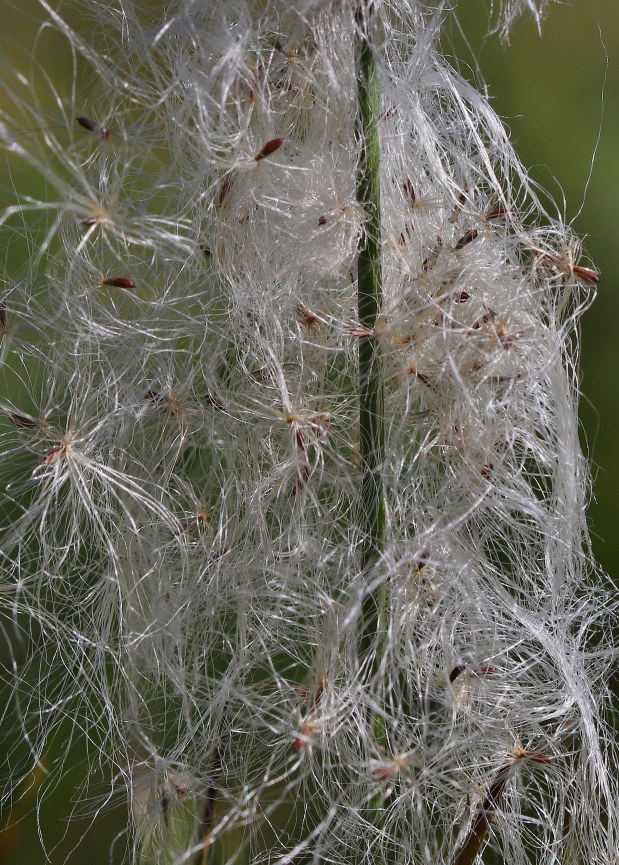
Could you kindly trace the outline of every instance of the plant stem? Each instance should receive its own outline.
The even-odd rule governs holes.
[[[382,288],[380,246],[381,213],[380,209],[379,144],[378,118],[379,114],[379,96],[374,60],[369,38],[369,22],[374,5],[366,0],[361,0],[358,9],[357,64],[359,113],[358,132],[361,144],[357,183],[357,200],[366,214],[365,228],[359,243],[358,266],[358,311],[361,327],[368,331],[368,335],[359,337],[360,435],[361,489],[361,523],[364,533],[361,567],[366,575],[385,549],[386,523],[383,471],[385,453],[384,390],[381,367],[380,345],[373,333],[382,301]],[[385,593],[383,586],[367,597],[363,605],[360,650],[362,657],[366,656],[372,641],[385,630]]]
[[[365,214],[365,227],[359,243],[358,264],[358,314],[361,327],[368,333],[359,339],[359,386],[361,489],[360,508],[361,526],[364,533],[361,563],[363,573],[367,578],[384,550],[386,535],[386,518],[383,473],[385,453],[384,394],[380,344],[374,332],[382,301],[380,177],[379,130],[379,93],[369,31],[373,7],[373,0],[360,0],[357,10],[357,59],[358,134],[360,142],[360,153],[357,181],[357,200]],[[385,584],[381,583],[377,589],[366,596],[363,603],[358,647],[362,673],[365,679],[373,682],[375,706],[371,711],[369,720],[375,746],[383,752],[386,744],[384,716],[379,707],[385,702],[381,682],[381,668],[386,636],[387,597]],[[367,818],[377,829],[382,825],[384,817],[382,791],[378,791],[369,801]]]

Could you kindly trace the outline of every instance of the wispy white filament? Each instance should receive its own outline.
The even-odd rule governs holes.
[[[488,838],[508,863],[610,863],[617,857],[617,791],[606,705],[615,601],[592,563],[584,512],[590,478],[578,445],[575,327],[598,279],[569,229],[546,214],[490,105],[439,55],[438,39],[451,3],[375,2],[372,41],[380,89],[383,306],[372,335],[381,345],[385,391],[387,543],[369,577],[360,564],[357,347],[366,334],[357,317],[356,257],[368,213],[356,199],[357,129],[356,3],[319,0],[178,0],[165,6],[129,0],[88,7],[102,27],[92,46],[41,0],[52,21],[91,67],[82,103],[57,101],[65,121],[50,125],[32,97],[12,90],[13,110],[0,116],[3,146],[43,177],[47,194],[40,200],[19,193],[0,218],[4,238],[25,239],[32,253],[26,273],[5,276],[0,309],[2,397],[0,420],[2,602],[12,661],[5,670],[18,712],[7,799],[67,722],[88,744],[89,757],[128,798],[127,862],[216,862],[457,862],[480,813],[487,812]],[[362,676],[358,636],[363,601],[384,586],[388,634],[370,646],[372,679]],[[540,18],[544,3],[509,1],[496,8],[504,34],[522,6]]]

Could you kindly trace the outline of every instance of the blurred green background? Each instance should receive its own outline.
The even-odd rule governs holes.
[[[619,578],[619,532],[616,527],[615,491],[619,486],[619,453],[614,440],[619,423],[619,401],[614,387],[619,370],[619,243],[614,215],[619,213],[619,2],[606,0],[577,0],[550,8],[540,37],[530,15],[520,20],[513,30],[510,46],[502,45],[496,37],[485,37],[489,0],[462,0],[458,5],[463,34],[453,30],[453,49],[464,73],[473,78],[475,61],[483,74],[494,107],[510,127],[514,144],[535,180],[550,190],[564,212],[579,233],[587,235],[586,250],[602,274],[597,301],[584,318],[582,328],[582,444],[593,464],[594,498],[588,511],[596,557],[613,580]],[[75,766],[40,813],[50,858],[46,859],[39,842],[32,793],[15,806],[16,812],[30,812],[11,832],[0,835],[0,865],[50,863],[120,863],[126,843],[120,839],[114,854],[109,851],[113,839],[123,826],[125,801],[105,808],[94,821],[79,817],[90,810],[77,793],[84,780],[83,754],[75,753]],[[43,15],[35,0],[0,0],[0,41],[5,85],[9,83],[8,68],[29,72],[36,32]],[[36,54],[69,106],[70,102],[72,65],[66,42],[62,38],[46,36]],[[0,239],[3,260],[12,246],[5,230]],[[70,0],[62,5],[63,15],[76,21],[75,9]],[[7,172],[0,168],[1,198],[6,198]],[[0,89],[0,107],[8,109],[6,92]],[[62,733],[56,743],[58,754],[63,750]],[[0,765],[5,761],[0,737]],[[52,7],[59,8],[59,0],[51,0]]]

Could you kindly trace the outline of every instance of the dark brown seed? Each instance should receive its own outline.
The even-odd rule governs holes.
[[[112,141],[112,132],[106,129],[91,119],[86,117],[78,117],[76,119],[79,125],[88,131],[99,135],[107,141]]]
[[[532,762],[543,765],[548,765],[551,761],[550,757],[540,752],[526,752],[519,756],[521,756]]]
[[[217,787],[212,783],[208,788],[202,800],[197,832],[197,838],[198,844],[202,843],[197,852],[195,861],[196,865],[206,862],[206,852],[208,849],[208,840],[214,826],[215,826],[216,812]]]
[[[480,472],[481,476],[489,483],[494,483],[493,464],[491,463],[486,463],[481,467]]]
[[[181,527],[181,531],[189,533],[193,531],[199,527],[204,525],[208,523],[207,515],[205,510],[201,509],[197,516],[193,519],[189,521],[184,523]]]
[[[429,256],[425,258],[422,264],[422,269],[424,273],[431,269],[435,265],[437,261],[442,248],[442,238],[439,236],[432,251]]]
[[[162,792],[160,802],[162,813],[166,827],[168,827],[169,823],[169,799],[168,795],[164,792]]]
[[[104,132],[101,126],[91,119],[87,117],[82,116],[75,118],[80,126],[88,131],[93,132]]]
[[[468,675],[475,678],[481,678],[482,676],[492,674],[496,672],[496,668],[490,665],[485,665],[478,668],[471,670]],[[465,672],[466,668],[464,665],[458,665],[450,671],[449,680],[452,684],[461,674]]]
[[[485,314],[472,325],[472,330],[476,330],[481,328],[485,324],[492,321],[496,318],[496,314],[493,310],[489,309],[487,313]]]
[[[578,265],[573,265],[569,262],[554,254],[536,251],[534,254],[538,258],[547,260],[560,270],[568,274],[572,274],[585,282],[593,284],[598,283],[600,276],[599,272],[592,268],[585,267]]]
[[[469,293],[465,291],[461,291],[454,296],[454,301],[457,303],[463,303],[467,301],[470,297]]]
[[[311,709],[312,711],[317,707],[321,700],[323,695],[326,682],[327,680],[321,679],[318,684],[312,700]]]
[[[480,810],[486,813],[486,816],[495,811],[510,775],[514,764],[508,763],[501,767],[497,772],[490,785],[486,796],[483,802]]]
[[[434,390],[436,386],[432,379],[428,376],[423,373],[420,373],[417,369],[413,366],[408,369],[408,374],[414,375],[420,382],[430,389]]]
[[[471,675],[479,678],[480,677],[486,675],[494,674],[496,672],[496,668],[491,665],[484,665],[472,671]]]
[[[573,269],[574,276],[588,283],[595,284],[599,282],[600,275],[595,269],[579,266],[574,266]]]
[[[39,427],[39,423],[31,418],[17,413],[9,413],[10,418],[14,424],[22,428],[26,428],[30,429]]]
[[[449,682],[452,683],[463,673],[465,669],[465,665],[456,665],[451,671],[449,675]]]
[[[374,329],[357,326],[350,326],[346,328],[346,332],[351,335],[356,336],[362,338],[370,338],[376,335]],[[411,371],[409,369],[409,374]]]
[[[124,278],[117,277],[119,278],[105,278],[101,280],[101,285],[116,287],[127,289],[131,289],[135,288],[135,283],[131,280]]]
[[[327,222],[327,216],[323,215],[319,217],[318,221],[318,225],[325,225]]]
[[[507,208],[499,207],[484,215],[485,220],[488,220],[500,218],[504,216],[509,212]]]
[[[6,305],[2,302],[0,302],[0,328],[6,333],[8,315],[7,317],[8,311]]]
[[[517,331],[511,334],[497,334],[498,340],[502,348],[506,350],[509,350],[515,342],[525,336],[525,331]]]
[[[407,238],[410,239],[411,235],[411,231],[414,230],[413,226],[408,224],[404,226],[404,231],[400,233],[399,240],[400,245],[405,245]]]
[[[416,568],[418,572],[424,569],[430,560],[430,550],[427,548],[425,548],[415,555],[415,562]]]
[[[220,186],[218,195],[216,205],[220,208],[224,206],[227,198],[232,187],[234,182],[234,179],[232,175],[228,175],[224,177]]]
[[[49,450],[43,457],[42,462],[45,465],[54,465],[65,455],[66,451],[66,446],[62,444]]]
[[[410,202],[411,206],[414,206],[416,201],[416,193],[410,178],[407,178],[403,185],[404,190]]]
[[[457,242],[455,246],[455,250],[459,250],[466,246],[478,237],[479,231],[476,229],[471,229],[464,234]]]
[[[398,108],[392,106],[382,112],[379,116],[379,120],[387,119],[397,115],[398,113]]]
[[[213,394],[207,392],[203,397],[204,401],[208,404],[220,411],[226,413],[226,407],[222,400]]]
[[[453,865],[472,865],[488,834],[492,820],[493,820],[502,795],[510,775],[513,764],[509,763],[500,768],[492,780],[488,790],[463,844],[454,860]]]
[[[466,200],[466,192],[464,191],[459,194],[457,203],[454,208],[448,220],[450,224],[454,224],[457,220],[461,210]]]
[[[296,308],[297,319],[301,325],[310,330],[319,323],[319,318],[307,308],[304,304],[300,303]]]
[[[260,151],[254,158],[256,162],[257,162],[269,156],[280,148],[285,139],[282,137],[272,139],[265,144]]]
[[[303,463],[299,468],[297,477],[294,485],[291,491],[291,496],[296,496],[307,484],[312,475],[312,471],[310,467],[307,463]]]

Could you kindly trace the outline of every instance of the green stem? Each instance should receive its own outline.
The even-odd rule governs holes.
[[[360,438],[361,488],[360,505],[363,533],[362,570],[367,574],[383,552],[386,534],[386,522],[383,472],[385,453],[384,396],[380,344],[373,332],[381,306],[382,288],[380,246],[381,213],[380,209],[379,142],[379,96],[374,59],[368,33],[373,4],[367,0],[360,0],[358,11],[357,64],[359,117],[358,130],[361,146],[357,183],[357,200],[366,215],[365,227],[359,244],[358,263],[358,311],[360,324],[369,334],[359,338]],[[362,611],[361,657],[365,657],[377,636],[381,645],[384,638],[386,596],[382,587],[365,600]]]
[[[357,62],[358,132],[361,148],[357,180],[357,199],[365,215],[365,227],[359,243],[358,262],[358,312],[360,324],[366,334],[359,339],[360,460],[361,468],[360,523],[364,534],[361,562],[363,572],[367,579],[384,550],[386,537],[386,518],[383,473],[385,458],[384,390],[380,344],[374,332],[382,300],[379,127],[379,93],[369,31],[373,7],[371,0],[359,0],[357,11]],[[385,585],[381,584],[373,593],[367,595],[363,603],[358,647],[364,679],[374,683],[376,706],[383,705],[384,697],[380,673],[387,628],[387,598]],[[377,708],[371,711],[369,720],[376,748],[384,752],[386,743],[384,714]],[[382,791],[378,791],[368,804],[366,819],[378,828],[385,818]]]

